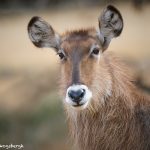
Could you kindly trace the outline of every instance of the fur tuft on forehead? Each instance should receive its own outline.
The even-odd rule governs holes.
[[[63,41],[67,41],[78,40],[84,39],[82,40],[89,38],[89,37],[94,38],[96,34],[96,29],[93,27],[85,29],[81,29],[75,30],[67,31],[62,35]]]

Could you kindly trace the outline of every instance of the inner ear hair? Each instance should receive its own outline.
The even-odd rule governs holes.
[[[99,36],[103,47],[105,50],[108,46],[112,38],[117,37],[120,35],[123,29],[123,19],[118,9],[117,9],[113,6],[112,5],[108,5],[104,10],[100,16],[99,19],[99,25],[100,31]]]

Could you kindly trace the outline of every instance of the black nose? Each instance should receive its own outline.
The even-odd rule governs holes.
[[[76,90],[70,90],[68,93],[68,95],[72,100],[73,101],[77,103],[81,101],[85,94],[85,90],[84,89],[80,89],[78,90],[74,91]]]

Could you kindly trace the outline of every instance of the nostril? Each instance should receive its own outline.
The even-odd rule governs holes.
[[[71,90],[68,92],[68,96],[72,99],[74,99],[75,95],[74,91]]]
[[[77,102],[81,101],[85,94],[85,89],[80,89],[76,91],[72,90],[71,89],[68,93],[68,95],[72,100]]]
[[[85,94],[85,89],[81,89],[81,92],[80,97],[83,98]]]

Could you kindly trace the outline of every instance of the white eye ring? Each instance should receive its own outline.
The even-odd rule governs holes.
[[[59,54],[60,59],[63,60],[67,57],[66,56],[63,50],[62,49],[58,51],[57,54],[58,56]]]
[[[98,55],[100,51],[99,48],[95,47],[92,52],[93,53],[91,54]]]
[[[93,57],[98,57],[99,56],[101,51],[99,45],[94,45],[96,44],[92,45],[91,49],[90,50],[90,55],[95,56]]]

